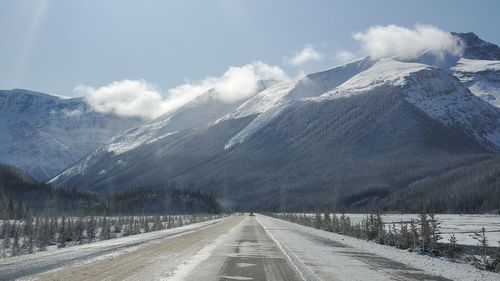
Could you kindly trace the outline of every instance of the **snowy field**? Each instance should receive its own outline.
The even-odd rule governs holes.
[[[476,245],[477,242],[471,237],[472,233],[479,231],[483,226],[486,230],[490,246],[498,246],[498,241],[500,241],[500,216],[496,215],[454,214],[439,214],[435,217],[441,224],[441,230],[443,238],[441,242],[447,242],[451,234],[454,234],[457,239],[459,244],[466,245]],[[393,222],[397,223],[403,221],[418,220],[418,214],[382,214],[382,221],[389,224]],[[345,214],[349,216],[353,222],[361,222],[361,220],[366,218],[367,214]]]

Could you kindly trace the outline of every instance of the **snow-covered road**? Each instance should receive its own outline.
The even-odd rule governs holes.
[[[27,256],[0,260],[0,280],[11,280],[18,278],[29,280],[182,280],[195,281],[228,280],[284,280],[288,281],[303,280],[499,280],[499,274],[477,270],[469,265],[452,263],[447,261],[418,255],[404,251],[319,230],[260,215],[254,216],[236,215],[229,218],[162,231],[129,237],[120,242],[118,239]]]

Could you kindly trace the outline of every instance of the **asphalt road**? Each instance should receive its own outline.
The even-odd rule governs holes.
[[[125,239],[121,242],[94,243],[95,245],[77,246],[54,251],[0,261],[0,280],[13,280],[17,278],[28,280],[177,280],[199,281],[222,280],[286,280],[290,281],[299,280],[448,280],[408,266],[400,262],[360,251],[341,242],[325,239],[320,233],[306,231],[289,223],[259,215],[255,217],[240,215],[212,222],[192,225],[177,229],[163,231],[149,237],[136,236],[135,240]]]

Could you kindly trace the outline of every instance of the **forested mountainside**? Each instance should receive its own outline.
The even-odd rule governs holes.
[[[137,188],[128,191],[112,193],[105,197],[100,196],[88,191],[66,188],[56,188],[50,185],[36,181],[15,167],[0,164],[0,219],[6,219],[23,218],[34,215],[59,215],[63,214],[70,215],[82,214],[103,215],[126,215],[200,213],[218,213],[224,211],[213,192],[189,189],[172,188],[168,189],[154,188]]]

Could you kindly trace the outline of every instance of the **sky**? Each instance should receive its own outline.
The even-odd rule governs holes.
[[[403,34],[408,30],[417,33],[422,26],[431,26],[443,31],[473,31],[485,40],[500,45],[500,0],[469,1],[447,0],[391,1],[298,1],[280,0],[225,1],[185,0],[180,1],[78,0],[0,0],[0,89],[24,88],[58,95],[71,96],[87,95],[97,97],[102,93],[110,93],[117,85],[149,96],[149,104],[176,96],[194,96],[199,92],[215,85],[223,92],[235,88],[235,82],[231,79],[243,73],[247,80],[234,80],[241,83],[263,78],[291,77],[328,68],[370,52],[370,27],[393,25],[393,29],[387,28],[383,32],[393,34],[394,28],[403,28],[399,34]],[[128,98],[120,101],[127,104]]]

